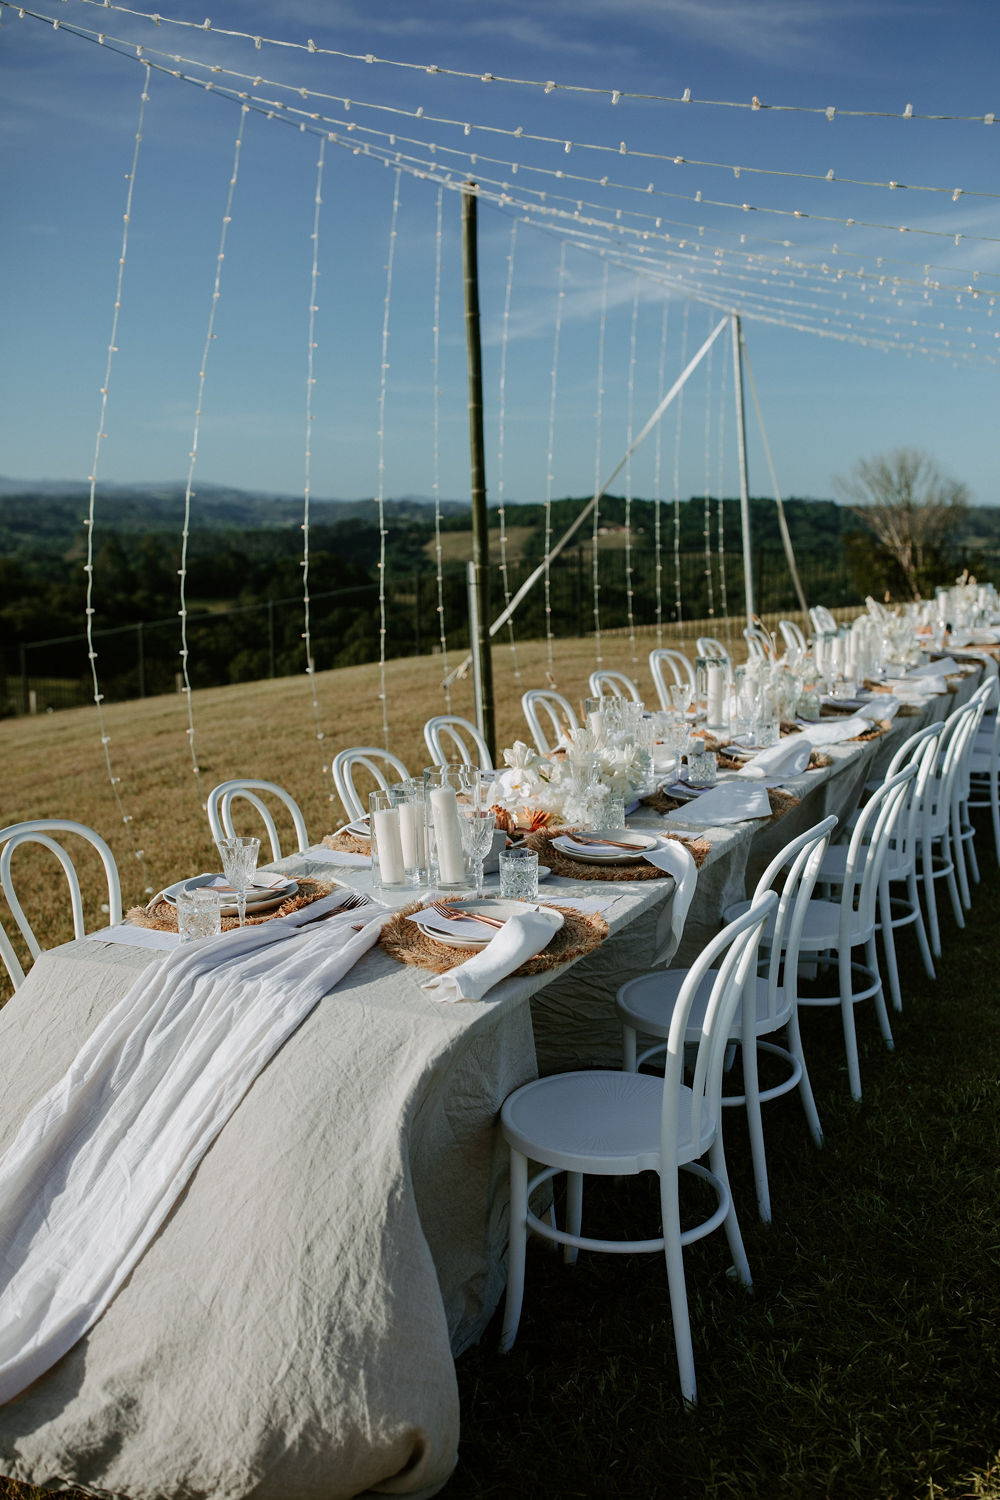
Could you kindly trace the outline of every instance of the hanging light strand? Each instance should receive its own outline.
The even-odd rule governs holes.
[[[633,489],[632,459],[630,454],[625,467],[625,540],[624,554],[625,570],[626,618],[631,663],[634,668],[638,666],[638,660],[634,603],[634,578],[632,536],[632,511]],[[634,433],[636,368],[637,358],[639,295],[637,289],[633,295],[631,306],[626,398],[627,418],[627,449],[631,450]]]
[[[303,633],[305,668],[309,684],[314,737],[320,745],[325,740],[318,697],[315,661],[312,638],[310,580],[310,512],[312,492],[312,475],[314,414],[314,394],[316,383],[316,316],[319,310],[318,299],[320,231],[326,140],[321,140],[316,166],[311,235],[311,255],[307,333],[305,401],[305,432],[302,529],[303,537],[302,579],[303,603]],[[322,763],[321,768],[324,778],[329,774],[329,763]]]
[[[605,360],[609,282],[609,267],[606,261],[603,270],[599,320],[596,383],[594,494],[599,497],[601,485],[605,383]],[[600,505],[599,498],[594,507],[592,525],[592,605],[596,664],[598,668],[603,666],[600,606],[600,572],[599,559]]]
[[[377,483],[375,500],[379,535],[378,563],[379,670],[378,675],[378,699],[381,709],[381,726],[384,746],[388,749],[389,737],[388,703],[386,669],[387,635],[387,604],[386,585],[387,535],[385,501],[385,419],[389,369],[390,323],[395,255],[397,241],[401,175],[398,169],[394,174],[394,180],[385,275],[377,411]]]
[[[145,107],[149,100],[149,73],[147,69],[143,77],[126,190],[116,274],[112,317],[103,378],[99,393],[99,412],[91,470],[88,476],[88,507],[85,521],[86,541],[86,558],[84,569],[86,578],[85,613],[87,649],[102,752],[113,799],[139,870],[143,889],[148,894],[152,893],[144,852],[137,844],[133,816],[126,808],[121,789],[122,779],[118,773],[111,752],[112,741],[108,730],[97,664],[98,658],[94,638],[94,535],[96,519],[96,489],[104,442],[107,436],[106,427],[114,358],[119,350],[118,342],[135,186],[145,122]]]
[[[681,623],[683,613],[680,539],[681,535],[680,462],[685,391],[686,385],[681,388],[675,402],[675,419],[673,465],[673,550],[674,572],[674,622]],[[682,323],[680,366],[682,370],[686,367],[687,361],[690,303],[685,302]]]
[[[663,635],[662,552],[662,441],[663,423],[658,421],[654,436],[654,573],[656,640],[657,647],[662,646]],[[657,379],[657,390],[660,396],[664,394],[667,349],[668,344],[669,303],[665,298],[662,303]]]
[[[447,712],[452,713],[452,690],[449,670],[444,595],[443,553],[441,523],[440,470],[440,393],[441,301],[443,249],[443,210],[444,188],[439,185],[436,196],[432,336],[432,489],[434,512],[434,543],[435,551],[438,630],[442,663],[442,683]]]
[[[185,484],[179,575],[179,608],[181,644],[179,653],[187,722],[186,734],[192,769],[199,787],[201,773],[197,754],[190,669],[190,650],[188,632],[188,613],[186,584],[195,470],[198,458],[209,355],[215,338],[215,326],[221,294],[222,274],[239,170],[248,111],[244,106],[240,114],[220,231],[207,327],[199,368],[193,426]]]
[[[606,86],[584,85],[548,80],[515,77],[488,70],[460,70],[429,63],[379,57],[371,52],[353,53],[316,44],[313,40],[297,42],[214,25],[209,18],[196,22],[119,4],[112,0],[80,0],[86,4],[148,21],[158,27],[166,25],[248,41],[258,50],[269,47],[294,50],[368,65],[399,69],[433,76],[452,77],[487,85],[495,84],[540,90],[546,95],[575,94],[601,99],[614,107],[631,100],[647,103],[676,104],[775,113],[803,113],[824,116],[831,124],[839,117],[961,122],[991,125],[998,123],[994,111],[967,114],[916,112],[910,102],[901,110],[844,108],[836,105],[804,105],[764,101],[756,94],[747,99],[725,100],[698,97],[689,86],[677,94],[659,94]],[[22,9],[12,0],[10,9]]]
[[[499,568],[505,608],[510,605],[511,597],[505,494],[506,404],[509,332],[518,226],[518,220],[512,218],[506,263],[506,273],[500,343],[498,404],[497,494],[498,502],[499,542],[500,553]],[[516,684],[521,688],[522,678],[518,655],[513,616],[507,622],[511,663]]]
[[[550,382],[546,468],[546,484],[544,508],[544,543],[545,569],[543,579],[547,676],[549,687],[557,687],[552,620],[550,552],[552,544],[552,507],[555,471],[555,443],[558,379],[562,325],[564,317],[567,243],[563,241],[560,247],[560,256],[557,274],[557,289],[553,336],[553,349]]]

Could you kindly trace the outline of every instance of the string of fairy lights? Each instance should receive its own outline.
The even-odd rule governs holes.
[[[1000,238],[970,226],[967,201],[1000,202],[1000,192],[973,186],[852,175],[831,167],[755,165],[647,147],[618,128],[607,140],[597,125],[582,138],[469,116],[465,118],[386,98],[359,98],[269,77],[99,30],[8,0],[0,0],[0,11],[65,32],[141,66],[143,83],[134,142],[86,522],[86,620],[88,655],[106,768],[120,817],[134,843],[134,831],[111,755],[94,643],[94,540],[97,488],[120,317],[134,187],[152,74],[209,92],[239,110],[197,386],[184,495],[178,575],[179,663],[191,767],[201,794],[192,681],[187,579],[207,378],[248,117],[252,114],[319,138],[313,193],[306,354],[302,534],[302,637],[314,737],[325,741],[317,682],[310,580],[322,197],[325,166],[332,148],[392,172],[376,401],[374,502],[378,529],[378,701],[383,743],[389,748],[387,450],[391,331],[404,176],[433,188],[435,209],[431,350],[430,424],[437,629],[446,707],[452,710],[441,499],[441,374],[444,217],[446,194],[471,191],[509,219],[498,351],[496,480],[500,579],[505,607],[513,599],[506,468],[511,324],[519,234],[526,225],[558,244],[545,449],[543,603],[547,678],[556,685],[551,568],[558,398],[569,254],[583,255],[600,267],[594,384],[594,496],[601,495],[609,378],[612,270],[659,290],[656,386],[665,391],[668,367],[687,367],[691,303],[781,327],[879,350],[978,365],[997,363],[1000,329],[989,326],[1000,290],[1000,272],[835,242],[825,245],[746,231],[745,218],[786,220],[797,229],[833,225],[842,237],[859,232],[971,247],[1000,246]],[[132,18],[162,34],[165,27],[245,42],[255,52],[278,49],[359,64],[391,76],[393,69],[511,89],[590,100],[596,111],[634,103],[824,117],[996,124],[994,113],[931,114],[907,105],[900,110],[701,97],[691,88],[660,94],[459,70],[346,51],[143,11],[108,0],[73,0],[76,5]],[[704,381],[702,539],[707,616],[728,617],[724,494],[728,363],[708,348]],[[686,399],[682,385],[673,405],[672,483],[664,485],[666,427],[656,425],[652,457],[654,614],[657,646],[668,618],[683,620],[680,475]],[[754,202],[682,188],[693,172],[805,185],[831,197],[799,203]],[[937,222],[902,223],[838,211],[838,194],[861,189],[870,194],[923,195],[940,205]],[[634,472],[630,454],[624,472],[624,621],[632,666],[639,664],[635,594]],[[634,283],[628,320],[625,387],[626,447],[631,449],[635,430],[642,298]],[[596,666],[604,666],[601,551],[602,513],[598,497],[591,518],[590,609]],[[566,159],[616,156],[619,178],[567,170]],[[539,152],[538,159],[485,155],[475,147],[489,137]],[[662,201],[697,205],[698,222],[673,219],[656,210]],[[519,689],[523,678],[512,615],[508,625],[512,673]],[[673,601],[664,577],[665,529],[673,542]],[[671,328],[670,298],[683,298],[679,333]],[[412,123],[431,136],[400,135],[399,121]],[[624,180],[639,169],[661,174],[646,182]],[[765,448],[774,494],[779,487],[765,435]]]

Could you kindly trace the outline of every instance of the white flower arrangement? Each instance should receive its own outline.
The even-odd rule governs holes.
[[[545,759],[520,740],[502,753],[506,769],[498,771],[489,795],[494,806],[509,814],[514,822],[523,823],[541,819],[548,824],[584,824],[593,818],[600,803],[613,796],[627,800],[647,787],[650,769],[649,755],[633,742],[608,744],[585,727],[571,731],[559,748],[565,752],[560,758]]]

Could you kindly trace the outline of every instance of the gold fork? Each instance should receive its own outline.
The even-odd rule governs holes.
[[[597,836],[585,836],[572,833],[566,834],[567,840],[586,846],[604,846],[628,850],[635,853],[641,853],[642,849],[638,845],[614,840]]]
[[[459,921],[468,920],[477,921],[494,928],[499,929],[505,925],[503,921],[478,913],[463,911],[457,911],[445,903],[435,902],[430,904],[430,909],[440,916],[450,921]]]

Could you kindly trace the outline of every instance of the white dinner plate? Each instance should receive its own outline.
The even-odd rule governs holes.
[[[588,848],[575,842],[565,835],[557,836],[551,840],[552,846],[575,860],[597,864],[612,865],[637,862],[649,851],[660,847],[660,838],[627,829],[597,831],[579,830],[588,836],[597,839],[606,836],[616,842],[627,842],[632,850],[614,849],[609,846]]]
[[[484,948],[500,930],[474,921],[451,923],[437,917],[431,911],[412,914],[411,919],[422,933],[435,942],[451,947]],[[478,912],[505,921],[521,913],[533,910],[536,904],[518,901],[496,900],[478,901],[471,899],[446,903],[458,911]],[[560,918],[556,931],[565,923],[561,913],[553,913]]]
[[[298,892],[298,883],[289,878],[282,887],[276,890],[259,888],[248,891],[246,906],[248,913],[259,914],[272,910]],[[189,879],[177,881],[161,893],[164,899],[174,906],[178,892],[184,890],[192,890],[208,885],[218,877],[218,872],[210,872]],[[235,899],[224,901],[220,909],[223,916],[238,915]]]
[[[371,839],[369,817],[363,816],[343,826],[337,831],[340,833],[347,833],[363,839]]]

